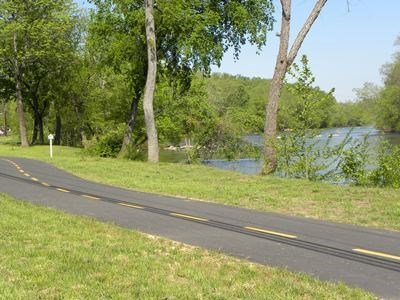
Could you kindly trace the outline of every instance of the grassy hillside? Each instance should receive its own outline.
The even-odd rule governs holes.
[[[0,193],[0,299],[7,299],[147,299],[231,299],[235,298],[262,299],[268,298],[275,299],[368,299],[374,296],[359,290],[352,289],[344,285],[321,282],[306,275],[290,273],[286,270],[262,266],[208,251],[159,238],[148,236],[137,232],[98,222],[92,219],[72,216],[49,209],[14,200]]]
[[[286,179],[269,176],[264,177],[231,172],[198,165],[172,164],[168,163],[152,164],[116,159],[102,159],[85,156],[81,149],[64,147],[55,147],[53,160],[48,159],[48,146],[39,146],[23,149],[10,145],[0,145],[0,156],[20,156],[41,159],[84,178],[100,182],[137,190],[197,199],[267,211],[272,211],[292,215],[303,216],[353,224],[367,226],[377,227],[400,231],[400,194],[398,190],[390,189],[341,186],[296,179]]]

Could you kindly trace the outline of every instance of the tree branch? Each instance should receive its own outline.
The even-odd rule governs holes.
[[[289,66],[292,64],[297,55],[298,51],[300,48],[305,38],[313,24],[317,18],[323,7],[326,4],[327,0],[318,0],[313,9],[296,38],[289,52],[287,61]]]

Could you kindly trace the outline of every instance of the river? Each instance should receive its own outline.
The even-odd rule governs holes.
[[[377,147],[381,139],[385,139],[391,143],[391,144],[400,145],[400,133],[385,133],[372,127],[361,127],[349,128],[334,128],[322,130],[320,134],[315,138],[318,139],[318,144],[323,145],[331,135],[330,145],[332,146],[340,144],[345,138],[349,134],[353,141],[361,141],[367,134],[368,136],[367,140],[369,145],[369,150],[373,156],[373,151],[377,151]],[[247,174],[256,174],[260,173],[263,161],[254,159],[243,159],[232,161],[216,159],[217,160],[208,160],[203,162],[205,165],[239,172]],[[259,146],[263,146],[263,137],[260,135],[248,135],[244,138],[255,145]]]

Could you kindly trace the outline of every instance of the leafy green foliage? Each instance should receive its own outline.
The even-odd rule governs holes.
[[[287,85],[287,90],[293,96],[292,101],[287,101],[282,108],[281,121],[280,121],[282,129],[288,128],[303,132],[309,129],[323,128],[327,127],[329,120],[327,117],[332,107],[336,102],[332,94],[334,91],[333,89],[326,94],[313,86],[315,79],[308,66],[308,59],[304,54],[300,61],[302,65],[301,69],[295,62],[288,71],[289,75],[296,80],[294,84],[290,85]]]
[[[347,149],[343,151],[342,156],[340,163],[340,169],[344,179],[347,183],[356,185],[365,186],[369,185],[370,180],[369,177],[369,173],[367,169],[369,160],[368,144],[367,140],[368,136],[364,136],[364,140],[355,144],[351,144]]]
[[[98,138],[91,141],[86,145],[86,149],[90,154],[102,157],[117,157],[121,147],[123,138],[123,131],[124,133],[123,127],[120,126],[110,130]]]
[[[382,143],[380,147],[377,162],[378,167],[372,171],[371,177],[371,181],[374,186],[400,188],[400,146],[390,145],[386,143]]]
[[[367,140],[367,135],[363,140],[353,145],[342,153],[342,159],[339,167],[344,178],[348,183],[361,186],[372,186],[383,187],[400,188],[400,146],[392,145],[382,139],[378,147],[377,155],[375,158],[371,155],[370,146]],[[377,167],[372,167],[373,164]]]
[[[377,102],[378,113],[377,114],[377,124],[379,128],[389,131],[400,131],[400,52],[398,51],[394,54],[392,62],[389,63],[383,66],[382,72],[384,79],[385,86],[381,93]],[[396,44],[399,46],[400,44],[400,40],[399,38]]]
[[[377,123],[378,127],[388,131],[395,131],[400,132],[400,85],[398,86],[389,86],[385,87],[380,95],[380,97],[377,102],[379,109],[379,113],[377,116]]]
[[[322,116],[328,114],[324,112],[336,103],[332,95],[333,90],[327,94],[313,87],[315,79],[311,71],[308,66],[308,60],[306,56],[301,57],[301,67],[294,63],[288,73],[296,82],[291,85],[287,85],[287,91],[293,95],[293,101],[289,103],[284,107],[284,120],[285,128],[290,124],[289,129],[284,132],[275,143],[278,155],[278,160],[277,173],[287,177],[297,177],[315,180],[323,178],[321,172],[333,167],[336,162],[337,155],[344,146],[348,139],[334,147],[329,147],[330,139],[328,138],[325,144],[321,145],[318,138],[320,133],[319,128],[326,125]],[[330,175],[330,171],[324,175],[326,176]]]

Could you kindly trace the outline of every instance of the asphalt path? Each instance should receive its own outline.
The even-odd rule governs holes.
[[[102,221],[112,222],[120,226],[139,230],[151,234],[225,253],[262,264],[286,268],[292,271],[304,272],[323,280],[344,282],[351,286],[362,288],[388,299],[400,299],[400,233],[365,228],[348,225],[251,210],[205,202],[134,191],[91,182],[77,177],[43,162],[20,158],[2,157],[0,161],[0,191],[20,199],[61,210],[69,213],[93,217]]]

